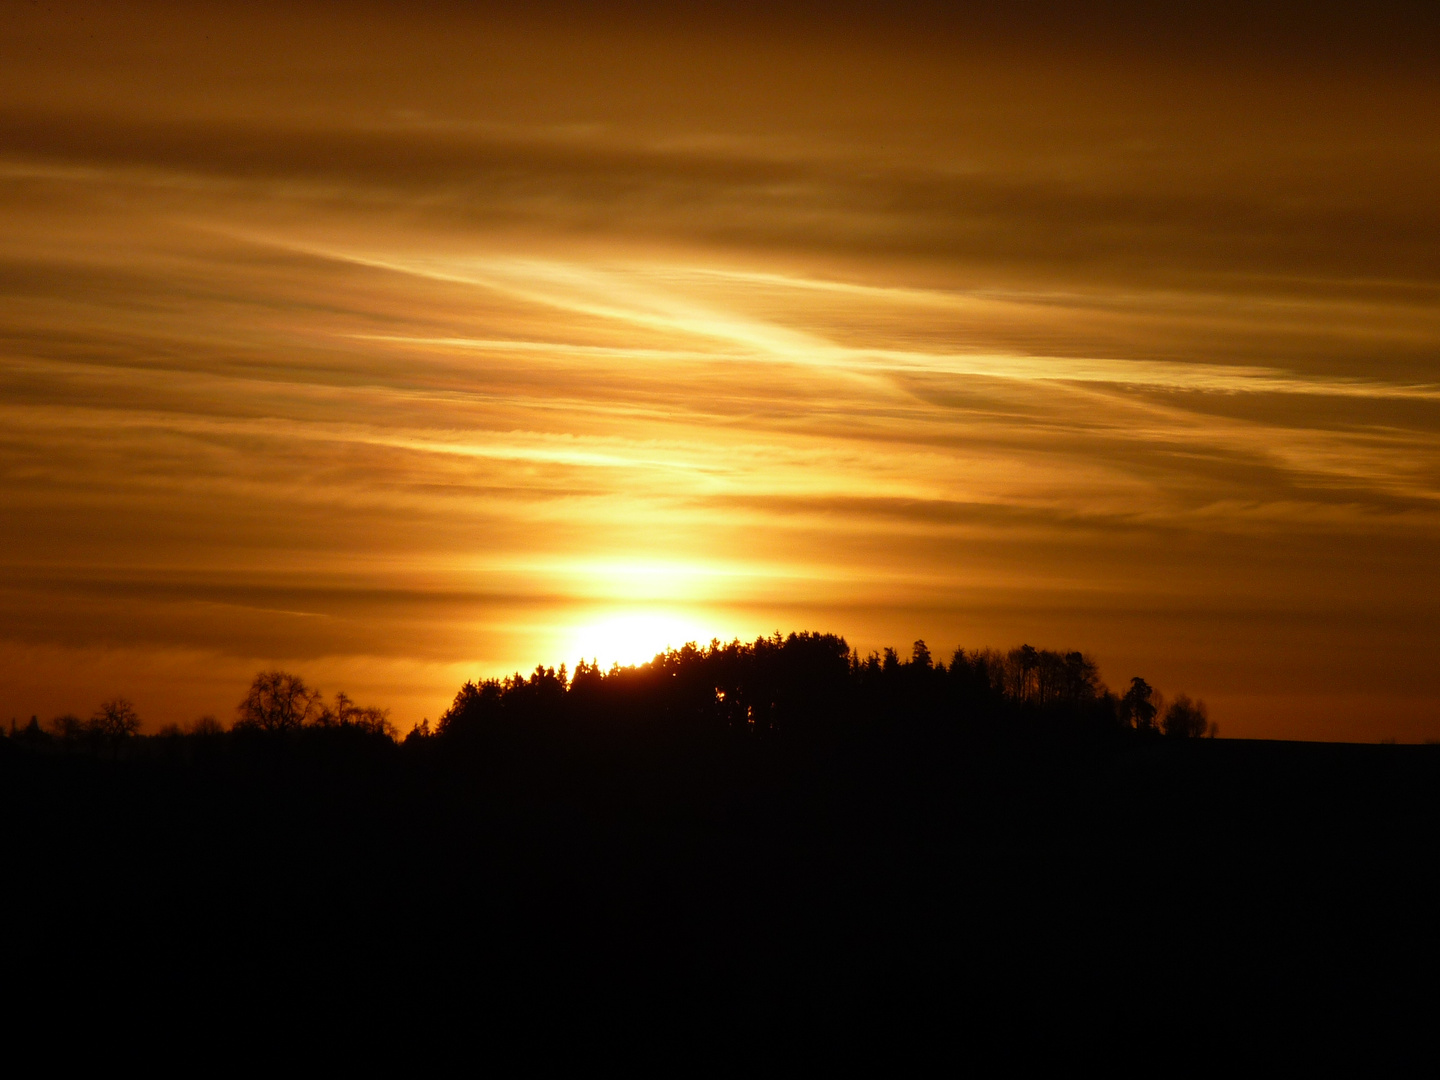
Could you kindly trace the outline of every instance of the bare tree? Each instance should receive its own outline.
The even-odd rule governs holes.
[[[1036,671],[1039,661],[1039,652],[1032,646],[1026,644],[1011,650],[1004,656],[1004,691],[1007,697],[1016,702],[1027,703],[1033,700],[1036,695]]]
[[[389,718],[388,710],[372,707],[359,707],[345,692],[336,692],[333,705],[321,705],[315,720],[318,725],[329,727],[353,727],[379,734],[389,735],[393,738],[397,733]]]
[[[141,726],[141,721],[132,703],[126,699],[118,697],[103,703],[93,715],[89,723],[89,728],[93,733],[102,737],[113,739],[127,738],[138,733]]]
[[[276,670],[258,673],[237,709],[239,715],[238,724],[273,732],[295,730],[316,719],[321,709],[321,697],[318,691],[310,689],[299,676]]]

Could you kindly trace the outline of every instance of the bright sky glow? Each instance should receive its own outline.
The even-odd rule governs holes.
[[[220,3],[186,10],[98,4],[18,11],[7,25],[0,87],[0,702],[23,721],[129,696],[150,724],[228,714],[256,669],[277,665],[391,708],[402,725],[439,714],[462,681],[588,658],[635,663],[670,645],[805,629],[840,632],[858,648],[1040,645],[1089,649],[1113,684],[1140,673],[1159,688],[1204,697],[1226,734],[1440,738],[1432,659],[1440,645],[1440,385],[1439,52],[1389,40],[1371,64],[1327,46],[1276,58],[1128,19],[1101,41],[1035,24],[957,28],[934,12],[803,33],[753,17],[686,15],[649,27],[593,13],[534,23],[502,9],[265,10]]]
[[[623,666],[646,662],[669,648],[678,648],[689,642],[705,645],[718,634],[717,624],[707,624],[687,613],[661,610],[643,611],[610,613],[573,628],[563,654],[570,658],[572,668],[575,659],[596,660],[607,669],[614,662]]]

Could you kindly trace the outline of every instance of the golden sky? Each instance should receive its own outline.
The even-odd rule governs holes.
[[[817,628],[862,647],[1030,644],[1091,650],[1113,686],[1132,676],[1207,699],[1224,735],[1440,739],[1440,196],[1440,45],[1435,18],[1396,8],[1223,8],[1174,24],[1121,4],[1084,17],[1067,5],[942,17],[942,7],[813,6],[739,20],[716,8],[533,6],[523,19],[468,5],[85,5],[10,4],[0,28],[0,717],[91,711],[102,696],[128,695],[151,726],[211,712],[228,719],[255,670],[277,664],[392,710],[400,727],[441,712],[462,680],[590,655],[631,660],[670,642]]]

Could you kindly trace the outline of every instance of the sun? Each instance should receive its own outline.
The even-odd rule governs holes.
[[[691,642],[708,643],[715,634],[712,627],[697,618],[681,613],[665,611],[634,611],[609,614],[576,626],[571,634],[566,653],[572,657],[598,661],[605,668],[616,662],[623,666],[648,662],[659,652]]]

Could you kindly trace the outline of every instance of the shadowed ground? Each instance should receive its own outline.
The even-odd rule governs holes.
[[[146,984],[165,1007],[274,998],[318,1010],[422,1007],[435,1023],[573,1025],[608,1020],[672,1031],[716,1026],[748,1036],[839,1024],[854,1039],[879,1015],[944,1032],[986,1015],[1024,1016],[1039,1032],[1081,1016],[1206,1026],[1218,1012],[1243,1025],[1297,1000],[1357,1007],[1404,984],[1394,974],[1423,966],[1432,944],[1440,750],[1418,747],[1149,740],[1086,746],[980,745],[950,733],[856,734],[814,745],[715,738],[495,739],[456,750],[435,740],[400,747],[381,737],[333,730],[289,739],[231,737],[151,760],[35,755],[1,742],[11,927],[24,928],[17,956],[38,981],[83,978],[88,986]]]

